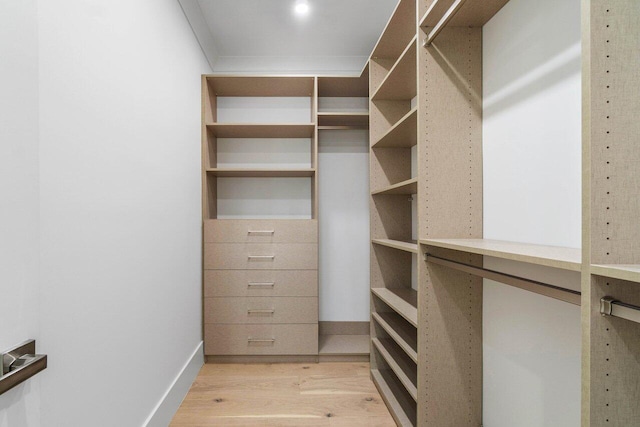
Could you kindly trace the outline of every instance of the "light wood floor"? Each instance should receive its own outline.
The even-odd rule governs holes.
[[[368,363],[311,363],[307,364],[205,364],[171,423],[172,427],[235,426],[310,426],[351,427],[396,427],[377,390],[370,379]]]

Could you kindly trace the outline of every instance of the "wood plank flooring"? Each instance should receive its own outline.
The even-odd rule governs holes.
[[[171,427],[242,426],[264,426],[268,427],[283,426],[362,427],[395,427],[395,424],[378,392],[370,379],[369,363],[315,363],[297,364],[205,364],[171,423]]]

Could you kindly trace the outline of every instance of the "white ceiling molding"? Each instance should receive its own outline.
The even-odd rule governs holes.
[[[191,27],[212,70],[214,70],[219,57],[218,51],[214,39],[206,22],[199,4],[197,0],[178,0],[183,11],[189,22]]]

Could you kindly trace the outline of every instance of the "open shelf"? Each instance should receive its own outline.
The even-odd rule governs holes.
[[[371,98],[372,101],[383,100],[410,100],[416,96],[417,92],[417,82],[416,78],[417,74],[416,58],[417,52],[416,43],[417,37],[414,37],[406,47],[397,61],[393,66],[376,91]]]
[[[326,127],[345,127],[368,128],[369,124],[369,112],[318,112],[318,125],[319,129]]]
[[[206,125],[207,129],[211,131],[214,136],[222,138],[310,138],[314,135],[315,124],[311,123],[307,124],[262,124],[240,123],[210,123]]]
[[[417,108],[413,108],[396,123],[376,141],[372,143],[372,148],[408,148],[417,144]]]
[[[434,0],[421,19],[420,23],[420,27],[437,27],[441,22],[446,25],[468,27],[481,27],[493,17],[509,0]],[[458,10],[454,14],[450,12],[454,7]]]
[[[370,335],[319,335],[319,355],[351,355],[369,355],[370,349],[369,343],[370,339]]]
[[[387,363],[398,379],[413,399],[417,401],[417,388],[416,384],[417,372],[417,366],[391,339],[385,339],[373,338],[372,342],[379,353]]]
[[[216,96],[232,96],[237,97],[241,96],[252,97],[309,97],[313,96],[314,88],[314,77],[272,76],[231,76],[219,75],[217,76],[205,76],[209,86],[210,94]]]
[[[398,425],[403,427],[416,425],[416,405],[414,401],[409,401],[409,397],[405,397],[406,393],[396,377],[388,370],[382,370],[372,369],[371,372],[372,379],[381,396],[385,402],[392,416]]]
[[[368,82],[369,74],[367,65],[360,77],[346,77],[342,76],[336,77],[318,77],[318,97],[368,97],[369,91]]]
[[[371,58],[391,58],[395,60],[400,54],[408,42],[415,34],[415,22],[416,18],[415,5],[415,1],[411,0],[400,0],[382,33],[371,54]]]
[[[640,283],[640,264],[591,264],[591,271],[592,274],[611,278]]]
[[[409,324],[399,314],[388,312],[373,312],[372,317],[384,330],[413,361],[417,364],[417,329]]]
[[[315,173],[315,169],[256,169],[234,168],[212,168],[206,170],[207,174],[219,177],[312,177]]]
[[[375,195],[411,195],[417,193],[418,179],[416,177],[387,187],[373,192],[370,194]]]
[[[417,243],[408,242],[388,239],[372,239],[372,243],[393,248],[396,249],[413,253],[418,253],[418,247]]]
[[[581,271],[581,249],[503,241],[483,239],[424,239],[419,243],[429,246],[454,250],[509,260],[573,271]]]
[[[371,291],[376,296],[405,319],[413,326],[417,327],[418,316],[417,309],[417,292],[410,288],[372,288]]]

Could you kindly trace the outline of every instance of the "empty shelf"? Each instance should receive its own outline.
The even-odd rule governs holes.
[[[318,112],[318,122],[319,128],[327,126],[342,126],[362,128],[368,128],[369,124],[369,112]]]
[[[245,76],[206,76],[211,95],[222,96],[238,96],[265,97],[269,96],[288,97],[309,97],[313,96],[314,88],[314,77],[272,76],[267,77]]]
[[[417,362],[417,329],[409,324],[399,315],[395,313],[373,312],[372,317],[385,331],[416,364]]]
[[[417,327],[418,316],[417,309],[417,292],[410,288],[372,288],[371,291],[375,295],[415,327]]]
[[[415,36],[407,46],[398,60],[391,69],[371,98],[372,101],[383,100],[410,100],[416,96],[417,92],[417,72],[416,53],[417,55],[416,42],[417,38]]]
[[[207,173],[219,177],[312,177],[315,173],[315,169],[235,169],[231,169],[215,168],[213,169],[207,169]]]
[[[419,242],[424,245],[460,251],[477,254],[526,263],[545,266],[567,270],[576,271],[581,271],[581,249],[503,241],[483,239],[426,239]]]
[[[385,402],[393,418],[398,425],[403,427],[416,425],[416,409],[415,402],[408,401],[408,397],[404,397],[406,393],[391,372],[386,372],[383,370],[372,369],[371,372],[372,379],[381,396]]]
[[[312,138],[315,128],[315,124],[255,124],[233,123],[213,123],[207,124],[207,128],[212,132],[214,136],[222,138]]]
[[[407,355],[399,349],[395,343],[389,339],[382,339],[374,338],[372,341],[377,350],[387,363],[396,376],[414,400],[417,400],[417,367],[415,363],[409,359]]]
[[[597,275],[628,281],[640,283],[640,264],[593,264],[591,267],[591,273]]]
[[[370,335],[319,335],[319,355],[368,355],[370,351]]]
[[[446,25],[455,26],[481,27],[493,17],[509,0],[434,0],[420,22],[420,27],[435,27],[446,19]],[[452,14],[447,14],[455,3],[461,3],[456,12]]]
[[[416,145],[417,141],[417,108],[413,108],[395,124],[383,135],[378,140],[372,144],[372,147],[377,148],[382,148],[386,147],[393,148],[399,148],[403,147],[407,148]]]
[[[389,186],[380,190],[375,191],[370,194],[374,195],[411,195],[417,193],[417,178],[413,178],[390,186]]]
[[[396,60],[409,41],[415,34],[415,24],[416,18],[415,1],[411,0],[400,0],[397,5],[374,48],[370,58],[391,58]]]
[[[418,247],[417,243],[408,242],[388,239],[372,239],[372,243],[397,249],[413,253],[418,253]]]
[[[369,93],[369,76],[368,69],[365,69],[361,76],[347,77],[342,76],[338,77],[318,77],[318,97],[368,97]]]

